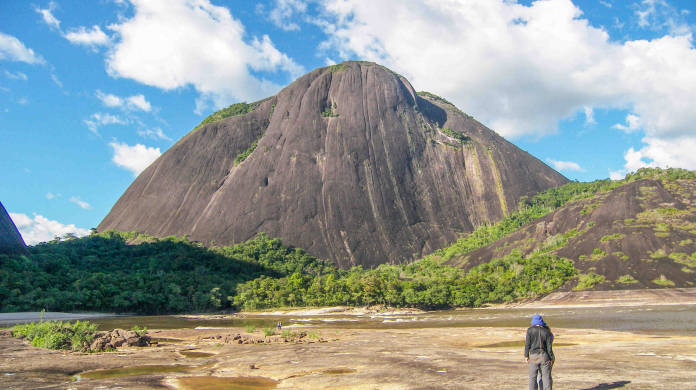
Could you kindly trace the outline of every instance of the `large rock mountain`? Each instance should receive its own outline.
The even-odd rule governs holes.
[[[1,202],[0,203],[0,253],[10,253],[8,254],[22,253],[26,253],[26,246],[21,236],[14,223]]]
[[[406,262],[447,244],[482,223],[499,220],[516,207],[519,198],[568,182],[564,177],[437,96],[416,92],[405,78],[379,65],[362,62],[348,62],[307,73],[273,97],[251,105],[234,105],[210,117],[217,120],[231,113],[238,114],[205,124],[188,134],[143,172],[125,192],[99,226],[99,230],[141,231],[159,236],[186,235],[191,239],[217,245],[241,242],[261,232],[343,266]]]

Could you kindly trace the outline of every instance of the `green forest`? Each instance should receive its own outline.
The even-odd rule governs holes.
[[[373,269],[358,267],[342,270],[299,249],[283,246],[281,240],[261,234],[249,241],[231,246],[209,248],[181,237],[158,238],[134,232],[95,232],[84,238],[68,236],[30,247],[28,255],[0,255],[0,311],[7,312],[36,310],[61,311],[95,311],[151,314],[213,311],[296,306],[360,305],[381,304],[400,307],[407,306],[428,309],[482,305],[487,303],[504,302],[547,294],[577,276],[577,272],[570,261],[551,254],[552,247],[542,248],[523,258],[518,252],[465,271],[441,263],[489,244],[568,202],[611,190],[628,182],[648,178],[671,180],[695,177],[694,172],[676,169],[643,169],[619,181],[602,180],[589,183],[574,182],[521,201],[518,210],[498,223],[483,225],[451,246],[407,265],[382,265]]]

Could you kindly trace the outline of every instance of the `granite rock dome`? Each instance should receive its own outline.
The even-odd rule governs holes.
[[[408,262],[454,241],[460,235],[483,223],[499,220],[515,208],[520,197],[567,183],[567,179],[534,157],[510,143],[445,100],[429,93],[417,93],[405,78],[375,63],[347,62],[309,72],[272,97],[249,105],[230,106],[237,115],[204,124],[188,134],[137,177],[97,228],[101,230],[140,231],[158,236],[183,235],[211,246],[241,242],[262,232],[342,266]]]

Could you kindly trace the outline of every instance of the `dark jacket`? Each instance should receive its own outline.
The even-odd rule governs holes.
[[[532,326],[527,329],[524,354],[525,357],[529,357],[529,354],[537,354],[542,352],[546,353],[550,360],[555,360],[555,358],[552,347],[553,339],[553,335],[547,327],[539,326]],[[541,344],[539,339],[541,336]]]

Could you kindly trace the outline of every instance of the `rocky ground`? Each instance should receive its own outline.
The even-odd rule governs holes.
[[[459,328],[378,330],[360,329],[313,329],[305,335],[264,337],[260,331],[250,334],[239,328],[219,329],[185,329],[150,331],[150,335],[157,344],[149,347],[126,347],[114,352],[92,354],[50,351],[33,347],[4,333],[0,337],[0,372],[3,388],[10,389],[162,389],[169,388],[192,389],[521,389],[526,385],[526,367],[522,356],[524,328]],[[557,362],[553,372],[555,389],[696,389],[696,336],[672,336],[576,329],[554,328]]]
[[[597,307],[630,306],[661,305],[696,305],[696,288],[664,288],[662,289],[622,290],[592,291],[574,291],[554,292],[541,299],[532,299],[512,304],[492,305],[489,307],[551,308],[574,307]]]

